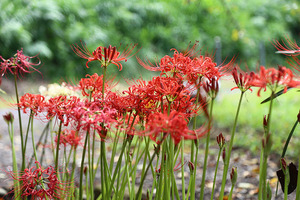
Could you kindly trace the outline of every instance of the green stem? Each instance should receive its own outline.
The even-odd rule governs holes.
[[[263,165],[260,165],[260,170],[259,187],[258,199],[260,200],[263,199],[267,199],[266,185],[267,173],[267,164],[268,156],[269,152],[266,152],[266,145],[264,148],[262,145],[263,157]],[[267,143],[267,139],[268,135],[270,132],[270,128],[272,111],[274,95],[276,87],[275,86],[274,92],[272,89],[271,96],[269,107],[269,111],[267,117],[267,125],[264,134],[265,143]],[[270,151],[269,149],[268,151]]]
[[[8,130],[11,142],[12,150],[13,166],[13,171],[15,174],[15,176],[18,176],[18,169],[16,156],[14,144],[14,129],[13,122],[8,122]],[[19,191],[20,185],[19,181],[14,179],[14,190],[15,192]],[[19,200],[21,198],[21,194],[15,194],[15,196],[16,200]]]
[[[222,151],[223,153],[223,148],[225,147],[221,148],[220,148],[217,159],[217,161],[214,174],[213,185],[211,196],[211,200],[213,200],[214,193],[215,187],[216,178],[218,169],[219,162]]]
[[[285,182],[284,189],[284,200],[287,200],[288,192],[288,186],[290,178],[289,177],[289,168],[288,165],[284,171],[285,177],[284,184]]]
[[[232,185],[231,188],[229,196],[229,200],[232,200],[232,196],[234,187],[234,185]]]
[[[211,101],[210,105],[209,118],[208,131],[206,139],[205,155],[204,160],[203,170],[202,177],[201,186],[200,199],[203,199],[204,197],[204,190],[206,175],[207,163],[209,147],[210,137],[210,131],[212,124],[212,116],[213,112],[214,98],[212,98]],[[195,194],[194,193],[193,191],[195,188],[195,184],[193,184],[191,185],[192,189],[191,190],[191,194]],[[191,196],[191,200],[194,200],[195,198],[195,196],[193,195]],[[195,167],[196,169],[196,164]]]
[[[154,152],[145,171],[145,175],[144,173],[143,176],[142,175],[141,180],[138,191],[136,195],[136,198],[134,199],[139,199],[137,198],[141,195],[140,194],[142,191],[143,184],[145,180],[145,178],[150,167],[151,166],[156,154],[158,153],[156,152]],[[160,147],[163,142],[163,141],[162,139],[161,143],[158,144],[156,149],[160,149]],[[162,157],[164,157],[163,155]]]
[[[223,200],[224,193],[225,189],[226,182],[228,170],[230,161],[231,153],[233,145],[234,138],[236,130],[237,123],[240,110],[240,109],[242,102],[243,96],[245,92],[243,91],[241,91],[241,93],[237,109],[235,118],[233,127],[232,129],[230,141],[228,151],[226,153],[224,165],[223,175],[222,180],[221,190],[219,198],[219,200]]]
[[[83,149],[82,156],[81,164],[80,173],[80,179],[79,194],[79,198],[80,200],[83,199],[83,178],[84,162],[86,152],[87,144],[89,136],[89,130],[88,128],[86,135]]]
[[[20,133],[21,144],[22,156],[22,164],[21,171],[24,171],[25,167],[25,153],[24,144],[23,133],[22,124],[21,111],[18,105],[18,117]],[[19,99],[17,83],[17,71],[14,75],[15,92],[16,96],[17,104],[19,104]]]
[[[93,161],[90,150],[91,149],[90,138],[88,138],[88,164],[89,176],[85,176],[88,177],[89,177],[89,182],[90,186],[89,191],[90,195],[90,199],[94,199],[94,195],[93,182],[94,182],[93,179],[94,175],[93,177],[93,170],[94,172],[93,165]],[[94,138],[95,134],[95,132],[93,135]],[[88,186],[87,184],[86,187]],[[93,152],[93,149],[92,150]]]
[[[58,165],[59,151],[59,146],[61,133],[62,125],[62,121],[60,121],[60,123],[58,132],[57,141],[56,148],[55,163],[55,171],[58,172]]]
[[[289,135],[287,139],[282,153],[281,158],[285,157],[285,154],[291,138],[293,134],[295,129],[296,129],[297,126],[299,121],[297,120],[299,119],[297,119],[290,133],[289,134]]]
[[[34,137],[33,124],[33,116],[34,114],[32,110],[30,112],[31,126],[31,133],[32,141],[34,156],[35,160],[38,161],[36,149]],[[37,163],[37,167],[40,167],[38,165]]]
[[[193,164],[195,166],[197,165],[198,153],[198,140],[192,140],[191,149],[191,158],[190,160]],[[197,167],[194,167],[193,171],[190,177],[191,177],[190,179],[189,186],[192,185],[194,186],[195,185],[196,177],[196,171]],[[198,87],[197,91],[195,105],[195,109],[197,105],[199,101],[199,99],[200,89]],[[195,115],[193,119],[193,130],[197,129],[196,128],[197,116]],[[191,190],[191,195],[193,199],[195,195],[195,187],[192,187]],[[195,145],[195,141],[196,143],[196,154],[194,157]],[[187,193],[187,197],[189,196],[189,192]],[[190,186],[188,190],[189,191],[190,191]],[[200,79],[199,77],[199,81],[200,83]],[[183,191],[185,192],[184,189]],[[184,199],[183,197],[182,199]]]
[[[184,168],[184,140],[182,140],[181,143],[181,166],[182,164],[181,171],[181,175],[182,181],[181,179],[182,183],[182,199],[184,200],[185,198],[185,183]]]

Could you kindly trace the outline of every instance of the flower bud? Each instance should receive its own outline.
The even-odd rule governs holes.
[[[216,140],[217,138],[217,142],[220,148],[220,149],[224,147],[225,143],[225,139],[223,135],[222,134],[221,132],[217,137]]]
[[[83,174],[86,176],[87,176],[88,168],[87,166],[84,166],[83,170]]]
[[[237,178],[237,167],[233,167],[231,171],[230,176],[231,182],[233,186],[236,184]]]
[[[9,124],[9,123],[13,123],[14,119],[14,115],[10,112],[5,115],[3,115],[3,117],[6,123]]]
[[[223,161],[225,164],[226,152],[224,147],[222,154]]]
[[[287,166],[286,162],[284,158],[281,158],[281,167],[284,172],[285,172],[285,171],[287,167]]]
[[[192,172],[193,172],[195,167],[193,163],[190,161],[189,161],[188,165],[191,173]]]
[[[267,139],[263,139],[262,141],[263,145],[263,147],[265,150],[266,155],[270,155],[269,154],[271,150],[272,144],[272,138],[270,133],[269,133],[266,138]]]
[[[299,124],[300,122],[300,110],[297,116],[298,120]]]
[[[263,121],[263,126],[265,131],[266,131],[268,122],[268,118],[265,114]]]

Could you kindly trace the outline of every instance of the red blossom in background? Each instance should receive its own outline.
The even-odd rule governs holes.
[[[172,110],[170,114],[169,115],[165,113],[155,113],[150,115],[146,124],[146,128],[145,132],[142,132],[142,135],[147,136],[149,136],[151,140],[152,140],[159,144],[160,143],[169,135],[174,141],[175,145],[179,143],[182,139],[186,140],[190,139],[192,140],[197,139],[203,136],[204,136],[207,131],[203,128],[199,129],[196,131],[189,130],[187,125],[188,125],[187,119],[185,115],[185,114]],[[162,133],[163,133],[163,138],[160,138]]]
[[[93,97],[94,96],[100,93],[102,95],[103,76],[103,75],[100,76],[96,73],[92,75],[86,75],[87,78],[82,78],[79,83],[79,88],[81,89],[83,97],[84,96],[89,96],[91,93]],[[108,87],[106,83],[105,85],[105,89]]]
[[[117,111],[114,109],[107,106],[103,106],[101,102],[90,102],[86,100],[83,102],[78,102],[76,106],[75,105],[72,111],[68,116],[71,122],[72,121],[75,126],[76,131],[77,130],[96,130],[102,139],[103,139],[107,136],[105,135],[101,135],[103,130],[106,134],[107,130],[111,128],[116,122],[117,115]]]
[[[281,66],[278,67],[278,69],[273,68],[265,69],[265,67],[261,66],[260,70],[258,73],[254,73],[250,76],[252,76],[252,80],[250,81],[249,85],[252,85],[254,87],[259,87],[258,94],[260,97],[260,93],[263,88],[265,92],[266,91],[266,87],[269,87],[274,93],[278,86],[280,86],[284,88],[284,92],[286,92],[288,88],[292,88],[300,86],[300,81],[296,78],[291,70],[285,67]]]
[[[300,55],[300,48],[297,44],[296,41],[292,41],[287,35],[286,38],[286,42],[282,40],[280,43],[278,40],[273,40],[273,44],[278,51],[275,53],[280,53],[289,56],[296,56]]]
[[[167,72],[172,72],[174,77],[179,76],[179,77],[184,74],[186,74],[185,71],[187,70],[188,66],[192,64],[192,58],[190,58],[194,56],[199,52],[194,50],[198,47],[198,43],[195,43],[189,50],[189,45],[188,47],[185,51],[185,53],[182,53],[175,49],[175,48],[171,49],[171,51],[174,51],[173,56],[173,57],[167,55],[162,58],[161,59],[160,63],[155,65],[150,62],[149,60],[147,61],[143,61],[137,57],[137,61],[146,69],[152,71],[161,71],[163,75]]]
[[[149,81],[149,87],[153,87],[157,96],[159,99],[163,96],[168,97],[166,98],[170,101],[173,101],[179,94],[184,88],[181,80],[177,78],[167,77],[153,77],[151,81]]]
[[[120,71],[122,70],[122,66],[121,61],[125,61],[134,55],[134,54],[130,56],[130,55],[134,49],[137,45],[138,44],[131,45],[127,45],[123,52],[121,54],[114,45],[114,47],[113,48],[110,44],[109,47],[98,46],[96,50],[95,49],[91,55],[90,51],[87,48],[85,44],[82,43],[82,47],[81,48],[78,44],[72,45],[72,47],[73,51],[80,57],[88,60],[86,63],[86,67],[89,68],[88,65],[89,62],[96,61],[98,60],[101,64],[101,67],[106,67],[110,64],[113,64],[117,66]]]
[[[74,109],[79,103],[81,101],[80,98],[79,98],[75,96],[58,96],[49,99],[48,102],[45,107],[45,111],[47,112],[47,119],[51,119],[54,117],[56,117],[63,122],[65,126],[67,126],[71,119],[68,115],[72,115],[74,111]]]
[[[35,166],[30,168],[26,168],[23,172],[16,173],[12,172],[7,172],[11,177],[13,179],[18,181],[22,183],[18,191],[14,191],[15,197],[19,194],[22,198],[31,196],[31,198],[44,200],[45,199],[64,199],[68,195],[68,191],[63,188],[70,187],[65,183],[60,182],[57,176],[57,174],[52,165],[45,169],[43,169],[38,161],[34,162],[39,166],[37,167]],[[19,176],[16,174],[20,174]]]
[[[75,148],[76,149],[78,145],[82,145],[81,139],[82,141],[82,135],[77,131],[73,130],[65,129],[60,136],[60,140],[59,144],[63,144],[65,146],[70,145],[70,146]],[[57,145],[57,138],[55,138],[55,142]]]
[[[254,72],[247,73],[242,71],[240,68],[234,67],[234,69],[232,71],[232,75],[237,86],[232,88],[231,90],[238,89],[239,89],[243,92],[247,91],[249,89],[251,91],[252,91],[251,86],[253,85],[250,85],[251,81],[254,76]],[[240,73],[238,75],[238,71],[239,69]]]
[[[179,78],[183,80],[187,80],[190,84],[195,85],[199,87],[202,83],[201,82],[201,78],[204,77],[211,79],[214,77],[218,80],[222,76],[229,75],[232,70],[235,59],[234,58],[226,64],[222,63],[219,67],[213,60],[213,57],[207,56],[198,55],[199,51],[195,50],[199,44],[195,43],[190,50],[187,47],[186,53],[182,53],[175,49],[170,50],[174,50],[173,57],[167,55],[162,58],[159,64],[153,64],[149,61],[143,61],[137,57],[137,59],[140,65],[147,69],[151,71],[160,71],[162,75]]]
[[[23,109],[23,112],[26,113],[26,109],[30,109],[34,114],[37,114],[44,111],[44,108],[46,104],[45,97],[41,95],[37,94],[31,94],[27,93],[21,97],[18,105],[17,106],[21,109]]]
[[[28,56],[25,56],[23,53],[23,49],[19,50],[21,51],[18,50],[16,54],[12,57],[8,59],[4,59],[4,58],[0,56],[0,60],[2,60],[2,62],[0,62],[0,75],[2,76],[7,74],[8,72],[19,77],[19,75],[23,75],[25,73],[40,72],[34,67],[40,65],[40,61],[37,55],[32,57]],[[37,62],[30,62],[31,59],[35,59],[33,58],[37,58]]]

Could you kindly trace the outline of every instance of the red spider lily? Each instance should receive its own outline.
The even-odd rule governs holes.
[[[70,145],[70,146],[75,148],[76,149],[78,145],[82,145],[81,139],[82,141],[82,135],[80,135],[78,131],[67,129],[65,129],[62,133],[60,137],[60,140],[59,145],[62,144],[65,146]],[[55,142],[57,143],[57,138],[55,138]]]
[[[203,84],[203,88],[208,95],[212,98],[216,98],[217,94],[219,91],[219,84],[217,79],[215,78],[217,77],[212,77],[212,79],[208,80]]]
[[[114,45],[114,47],[113,48],[110,44],[109,47],[105,47],[99,46],[96,50],[95,49],[91,55],[90,51],[87,48],[85,44],[82,43],[82,47],[81,48],[78,44],[72,45],[73,52],[74,51],[79,57],[89,60],[86,62],[86,67],[89,68],[87,63],[98,60],[101,64],[101,67],[106,67],[111,63],[117,66],[120,71],[122,70],[122,65],[119,61],[124,61],[126,62],[128,58],[132,57],[134,54],[130,56],[133,50],[137,45],[138,44],[131,45],[127,45],[123,52],[121,54]]]
[[[169,135],[173,140],[176,146],[183,138],[185,140],[190,139],[192,140],[197,139],[203,136],[208,131],[202,128],[197,131],[193,131],[189,130],[187,126],[188,124],[185,114],[173,110],[170,114],[156,113],[150,115],[146,124],[146,129],[142,134],[145,136],[149,136],[151,140],[152,140],[159,144],[160,143]],[[163,134],[163,138],[160,138],[161,134]]]
[[[78,105],[81,100],[78,97],[74,96],[66,97],[68,96],[59,96],[48,99],[48,102],[45,107],[45,111],[47,112],[47,119],[51,119],[54,117],[56,117],[63,122],[66,127],[72,118],[67,117],[74,112],[74,108]]]
[[[250,74],[244,72],[239,69],[241,71],[238,76],[238,72],[237,67],[234,67],[233,71],[232,69],[232,75],[237,86],[238,87],[234,87],[230,90],[239,89],[243,92],[247,91],[248,89],[252,92],[251,85],[249,85],[249,84],[254,76],[254,72],[250,72]]]
[[[5,122],[9,124],[9,123],[13,123],[14,119],[14,115],[10,112],[4,115],[3,116]]]
[[[292,41],[287,35],[286,40],[286,42],[282,41],[281,44],[279,41],[275,40],[274,39],[273,44],[278,51],[275,53],[280,53],[285,55],[287,56],[291,56],[292,58],[293,59],[288,58],[287,61],[292,67],[298,71],[300,71],[299,65],[300,67],[300,62],[299,58],[295,57],[300,55],[300,48],[297,44],[296,41]]]
[[[130,86],[127,90],[122,93],[127,94],[124,98],[124,102],[126,102],[127,106],[127,112],[131,113],[129,112],[135,111],[137,115],[143,116],[141,115],[147,116],[152,112],[156,110],[157,106],[158,98],[156,97],[153,98],[154,94],[154,90],[148,82],[141,80],[137,80],[134,85]]]
[[[198,104],[195,104],[195,98],[193,98],[187,93],[182,92],[172,103],[170,107],[171,110],[175,110],[179,112],[183,113],[187,116],[185,117],[192,117],[192,116],[200,114],[203,110],[203,103],[198,102]],[[164,112],[167,112],[168,108],[168,104],[164,104]]]
[[[31,73],[35,71],[41,73],[33,66],[38,66],[40,63],[40,61],[37,55],[32,57],[28,56],[25,56],[23,53],[23,49],[19,50],[21,51],[18,50],[16,54],[12,57],[8,59],[4,59],[4,58],[0,56],[0,60],[1,58],[2,62],[0,62],[0,75],[2,76],[7,74],[8,72],[18,77],[24,73]],[[37,58],[38,61],[36,63],[30,62],[31,58],[32,60],[33,58]]]
[[[297,44],[296,41],[292,41],[287,35],[286,37],[286,42],[285,42],[282,40],[281,44],[279,41],[275,40],[273,40],[273,44],[278,51],[275,53],[280,53],[289,56],[296,56],[300,55],[300,48]]]
[[[90,102],[86,100],[86,101],[82,102],[78,102],[77,105],[72,108],[72,112],[69,114],[67,118],[71,119],[75,124],[76,131],[77,130],[90,130],[91,128],[97,131],[102,139],[106,137],[106,135],[102,135],[102,131],[107,132],[107,129],[109,129],[116,123],[117,113],[115,109],[107,107],[108,106],[103,106],[102,103],[96,102]]]
[[[222,149],[224,147],[225,143],[225,138],[221,132],[216,138],[218,144],[220,149]]]
[[[153,64],[149,61],[143,61],[137,57],[138,62],[145,68],[151,71],[161,71],[161,75],[166,74],[171,72],[173,74],[167,76],[177,77],[182,79],[183,77],[188,80],[190,84],[193,84],[198,86],[202,83],[199,80],[200,77],[205,77],[209,79],[215,76],[218,80],[222,76],[227,75],[232,69],[235,58],[234,58],[227,64],[223,63],[219,66],[215,63],[211,57],[207,56],[201,56],[203,55],[198,56],[198,51],[194,51],[198,45],[196,42],[191,49],[186,51],[188,53],[181,53],[177,51],[179,50],[174,49],[173,57],[169,56],[164,56],[161,60],[159,64]]]
[[[79,83],[79,88],[81,89],[83,97],[84,96],[89,96],[91,93],[93,97],[94,96],[97,94],[101,93],[102,94],[103,76],[103,75],[100,76],[96,73],[92,75],[86,75],[87,78],[82,78]],[[105,84],[105,89],[107,88],[107,84]]]
[[[259,73],[256,74],[254,73],[251,74],[252,78],[251,82],[248,84],[254,86],[252,87],[257,87],[261,88],[258,91],[258,96],[260,96],[260,93],[263,88],[265,92],[266,91],[266,87],[269,87],[274,93],[278,86],[283,86],[284,88],[284,93],[286,92],[288,88],[291,88],[300,86],[300,81],[296,80],[296,78],[291,70],[285,67],[281,66],[278,67],[278,69],[273,68],[265,69],[265,67],[261,66]]]
[[[187,74],[186,72],[187,78],[187,80],[192,84],[198,85],[200,84],[199,77],[205,77],[209,79],[210,79],[215,76],[219,77],[219,68],[216,67],[217,65],[213,60],[211,57],[204,56],[200,56],[193,59],[193,63],[187,70]]]
[[[35,114],[37,114],[44,111],[44,108],[46,104],[45,97],[41,95],[37,94],[31,94],[27,93],[21,97],[19,102],[18,107],[21,109],[23,109],[23,112],[26,113],[26,110],[29,109]]]
[[[186,53],[177,52],[179,51],[174,48],[170,51],[174,51],[173,56],[174,57],[171,57],[167,55],[162,58],[159,64],[153,65],[149,60],[147,61],[142,61],[141,59],[137,58],[138,62],[146,69],[150,70],[151,71],[160,71],[163,73],[169,72],[173,72],[175,78],[175,74],[179,73],[179,75],[181,74],[185,74],[188,65],[190,65],[192,61],[191,57],[192,57],[198,53],[199,52],[194,50],[198,47],[198,43],[195,43],[189,50],[189,45],[188,47],[185,52]]]
[[[117,116],[121,118],[125,115],[127,111],[129,106],[128,107],[128,103],[125,98],[125,97],[117,93],[109,91],[106,95],[105,100],[105,105],[114,109],[117,111]]]
[[[163,96],[167,97],[168,102],[169,101],[172,101],[176,99],[176,98],[184,88],[184,87],[181,80],[177,78],[167,77],[155,77],[148,83],[149,87],[153,88],[156,94],[159,99]]]
[[[68,190],[64,189],[69,187],[66,183],[62,183],[57,177],[57,173],[51,165],[47,169],[43,169],[38,161],[34,162],[39,166],[37,167],[35,166],[30,168],[26,168],[22,173],[7,172],[11,177],[13,179],[18,181],[22,183],[20,187],[17,191],[13,191],[15,195],[15,197],[19,194],[22,198],[31,196],[34,199],[65,199],[68,194]],[[19,176],[16,174],[22,174]]]

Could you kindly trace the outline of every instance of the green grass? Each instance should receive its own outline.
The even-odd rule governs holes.
[[[244,97],[238,121],[237,129],[234,144],[238,146],[244,147],[250,149],[254,154],[260,149],[263,132],[263,117],[268,113],[269,103],[259,104],[270,95],[270,91],[261,92],[261,97],[257,97],[257,89],[254,88],[253,92],[247,91]],[[297,114],[299,113],[300,98],[300,92],[296,89],[292,89],[274,100],[271,122],[271,132],[273,136],[273,148],[272,146],[273,153],[281,154],[285,141],[297,118]],[[219,129],[223,130],[225,134],[230,134],[234,119],[240,94],[239,90],[229,91],[234,86],[233,81],[223,80],[221,83],[221,87],[219,95],[214,107],[214,114],[215,126]],[[293,157],[299,155],[300,151],[299,144],[300,135],[298,126],[295,131],[287,151],[287,156]]]

